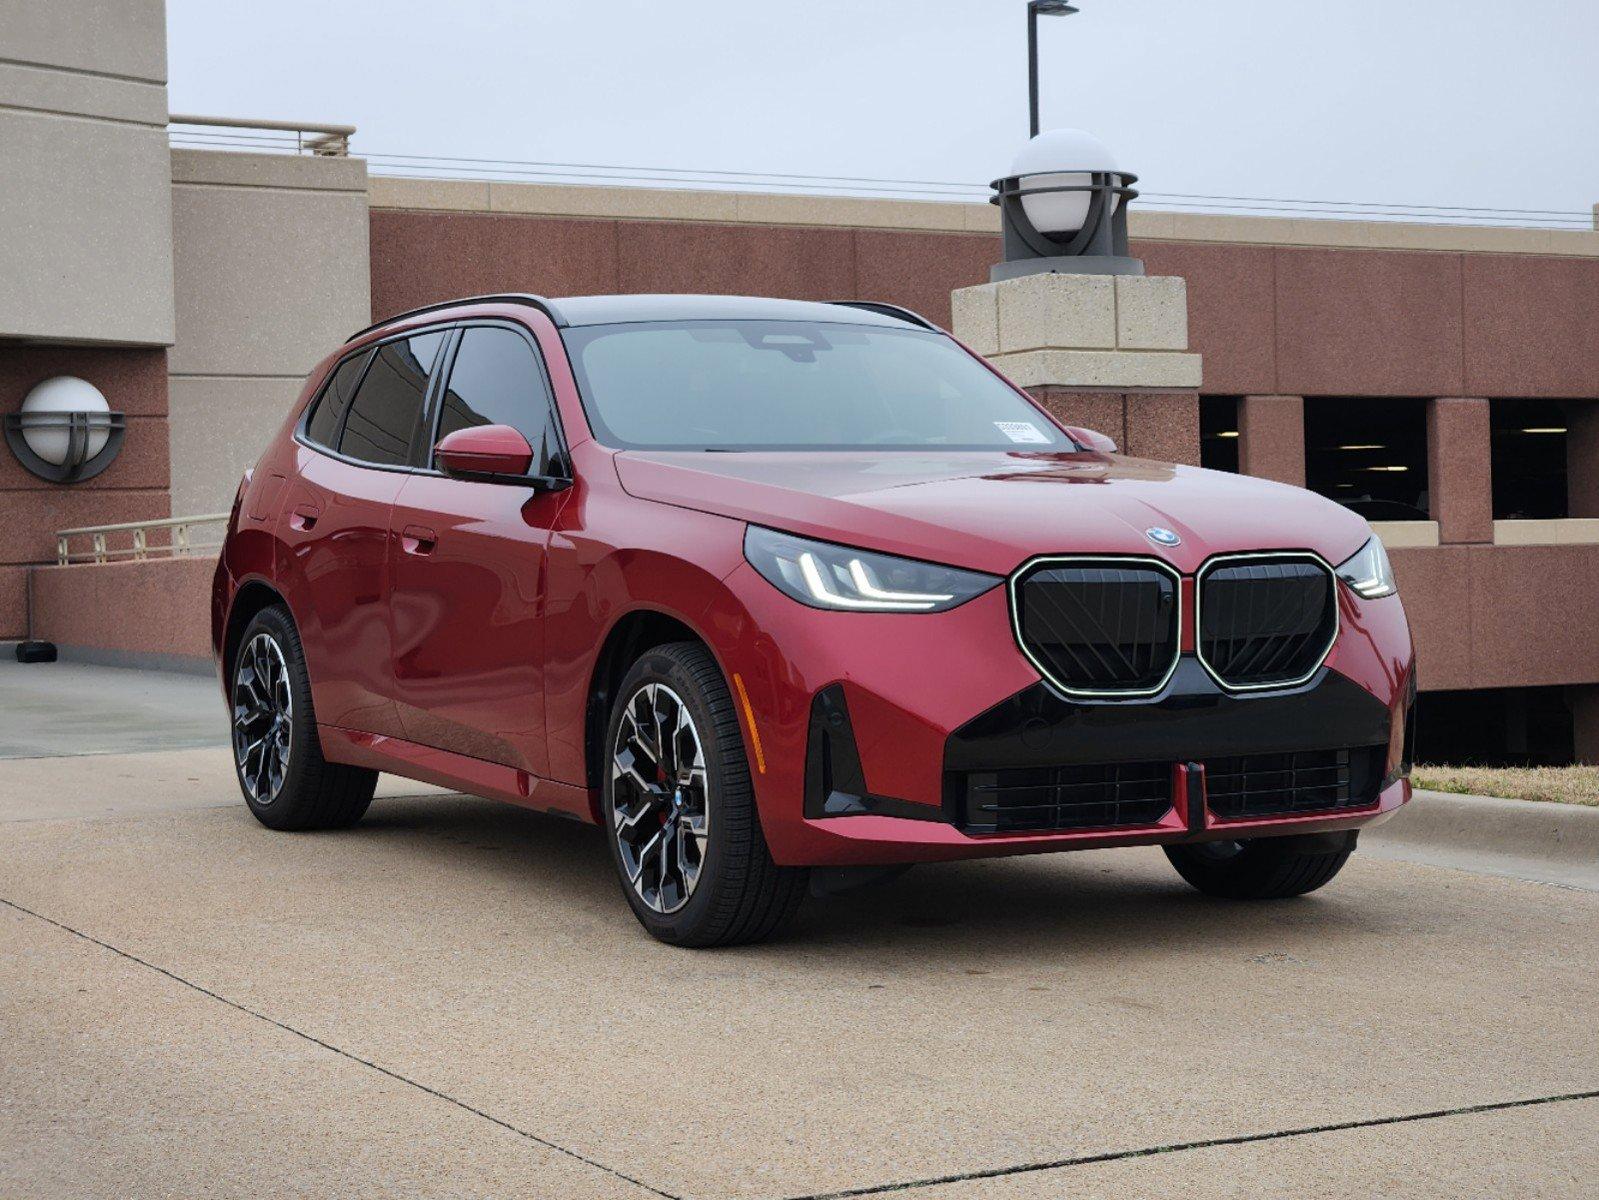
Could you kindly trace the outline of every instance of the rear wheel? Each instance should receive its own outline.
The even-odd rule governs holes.
[[[272,605],[256,615],[245,630],[234,661],[230,692],[232,700],[232,740],[237,778],[250,811],[263,824],[278,831],[342,828],[355,824],[365,812],[376,788],[376,771],[328,762],[322,756],[300,637],[286,608]]]
[[[807,887],[807,871],[774,864],[762,833],[740,729],[729,690],[714,660],[702,646],[684,641],[650,649],[634,664],[619,687],[608,727],[603,797],[612,854],[624,895],[641,924],[658,940],[690,948],[757,942],[772,935],[794,915]]]
[[[1356,832],[1167,845],[1163,850],[1177,871],[1191,886],[1209,895],[1232,899],[1279,899],[1305,894],[1326,885],[1342,868],[1356,846]]]

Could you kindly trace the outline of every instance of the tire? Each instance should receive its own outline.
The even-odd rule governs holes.
[[[272,605],[253,617],[240,640],[229,685],[236,776],[249,811],[266,827],[284,831],[335,829],[353,826],[367,810],[375,791],[377,771],[328,762],[322,756],[301,640],[286,607]]]
[[[644,929],[663,943],[698,948],[750,943],[770,938],[793,917],[809,885],[806,869],[780,867],[772,861],[760,824],[743,740],[729,688],[710,653],[697,643],[681,642],[650,648],[634,663],[618,689],[607,727],[602,787],[605,830],[624,896]],[[672,737],[660,738],[661,727],[670,725]]]
[[[1322,835],[1273,837],[1246,840],[1168,845],[1163,850],[1182,878],[1202,893],[1220,898],[1253,900],[1280,899],[1307,894],[1325,885],[1337,875],[1356,847],[1355,832]]]

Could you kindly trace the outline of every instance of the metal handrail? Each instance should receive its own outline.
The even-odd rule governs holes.
[[[230,512],[71,528],[57,531],[57,564],[63,566],[78,563],[106,563],[116,559],[146,560],[152,556],[185,557],[195,551],[221,548],[221,540],[196,542],[189,536],[192,527],[229,522]],[[131,533],[131,545],[127,547],[109,548],[109,534]],[[163,545],[151,545],[148,534],[154,530],[172,530],[171,540]],[[91,537],[91,550],[74,554],[70,545],[72,537]]]
[[[356,127],[350,125],[209,116],[186,114],[169,114],[168,124],[289,132],[295,134],[295,148],[297,153],[307,151],[316,156],[344,157],[349,155],[349,140],[356,132]]]

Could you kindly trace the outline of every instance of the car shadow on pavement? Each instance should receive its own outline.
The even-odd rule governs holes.
[[[1287,954],[1275,947],[1392,936],[1405,918],[1362,895],[1358,855],[1347,874],[1314,895],[1273,903],[1230,902],[1200,896],[1179,879],[1157,847],[1142,847],[920,865],[891,882],[825,899],[809,898],[792,928],[769,944],[718,952],[739,955],[792,954],[795,949],[825,950],[834,955],[933,957],[949,962],[1033,957],[1044,951],[1057,959],[1114,949],[1119,956],[1164,955],[1179,944],[1186,951],[1264,955]],[[647,941],[626,910],[601,830],[575,821],[474,797],[432,796],[379,800],[358,828],[336,836],[391,840],[419,857],[446,856],[457,869],[492,875],[496,884],[524,885],[544,903],[569,904],[580,911],[613,908],[618,926]]]

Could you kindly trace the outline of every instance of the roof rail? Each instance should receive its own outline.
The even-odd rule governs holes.
[[[540,310],[559,328],[567,327],[569,323],[551,301],[544,297],[528,293],[496,293],[464,297],[437,302],[394,314],[355,332],[346,339],[346,344],[373,331],[401,321],[436,311],[473,304],[496,303],[523,304]]]
[[[942,332],[935,324],[919,314],[907,308],[883,302],[859,300],[840,300],[827,302],[834,305],[856,308],[897,318],[930,330]]]

